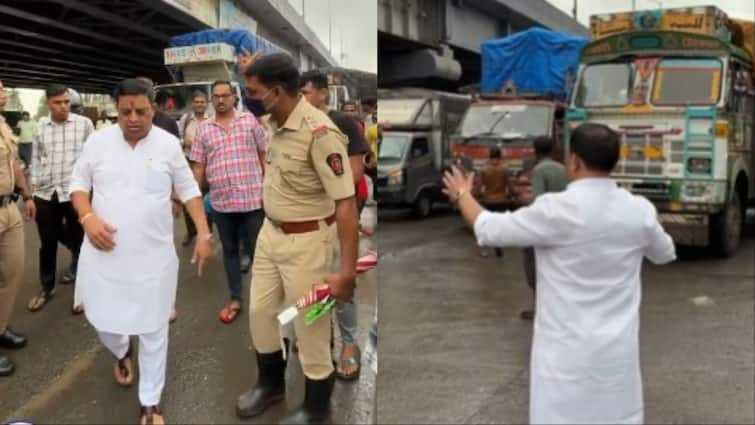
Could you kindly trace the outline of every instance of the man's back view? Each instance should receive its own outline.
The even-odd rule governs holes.
[[[587,423],[642,424],[644,414],[639,359],[639,311],[641,288],[640,276],[643,256],[656,263],[668,263],[676,258],[673,242],[658,222],[655,209],[650,202],[617,187],[609,176],[619,157],[618,135],[607,127],[595,124],[583,124],[574,131],[571,138],[568,171],[571,183],[564,192],[542,195],[530,206],[512,213],[498,214],[483,211],[467,193],[472,180],[458,172],[445,178],[446,192],[459,206],[465,218],[473,224],[480,246],[534,246],[536,253],[538,290],[530,373],[530,422],[536,424]]]

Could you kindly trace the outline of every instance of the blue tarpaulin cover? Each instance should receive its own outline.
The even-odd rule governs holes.
[[[286,52],[278,46],[262,37],[242,29],[211,29],[174,36],[170,40],[170,47],[183,47],[193,45],[205,44],[222,42],[230,45],[234,47],[236,55],[240,54],[245,48],[250,54],[259,51],[263,54]],[[242,90],[242,99],[247,109],[257,116],[262,116],[265,112],[261,102],[256,100],[250,99],[246,94],[245,90]],[[243,88],[243,81],[237,70],[235,79]]]
[[[251,53],[258,51],[265,53],[281,52],[283,50],[273,43],[246,30],[238,29],[213,29],[184,34],[172,37],[170,41],[170,47],[181,47],[193,45],[215,43],[222,42],[234,46],[236,54],[240,54],[243,47]]]
[[[535,93],[563,98],[567,95],[564,76],[568,73],[574,78],[578,67],[580,50],[590,40],[586,38],[538,28],[532,28],[508,37],[484,41],[481,45],[482,75],[480,88],[483,93],[498,92],[511,79],[518,92]]]

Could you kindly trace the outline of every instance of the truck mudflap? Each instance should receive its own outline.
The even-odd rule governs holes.
[[[666,213],[660,213],[658,216],[659,221],[675,242],[680,245],[693,246],[709,246],[709,216],[705,214],[688,214]]]

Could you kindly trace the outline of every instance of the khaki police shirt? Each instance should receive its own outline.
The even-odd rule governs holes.
[[[347,144],[346,138],[325,114],[302,98],[281,127],[271,119],[262,119],[263,124],[267,126],[271,135],[267,153],[263,195],[264,209],[267,216],[274,221],[285,222],[297,222],[323,219],[335,213],[335,201],[354,196],[354,187],[352,174],[346,148]]]
[[[0,116],[0,196],[13,193],[15,184],[14,163],[17,153],[17,143],[12,131],[5,121],[4,117]]]

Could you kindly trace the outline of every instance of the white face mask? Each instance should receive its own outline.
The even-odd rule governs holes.
[[[274,107],[277,102],[277,99],[268,105],[265,101],[272,91],[276,89],[276,87],[273,88],[269,89],[265,94],[260,100],[264,108],[266,113],[271,113],[272,108]]]

